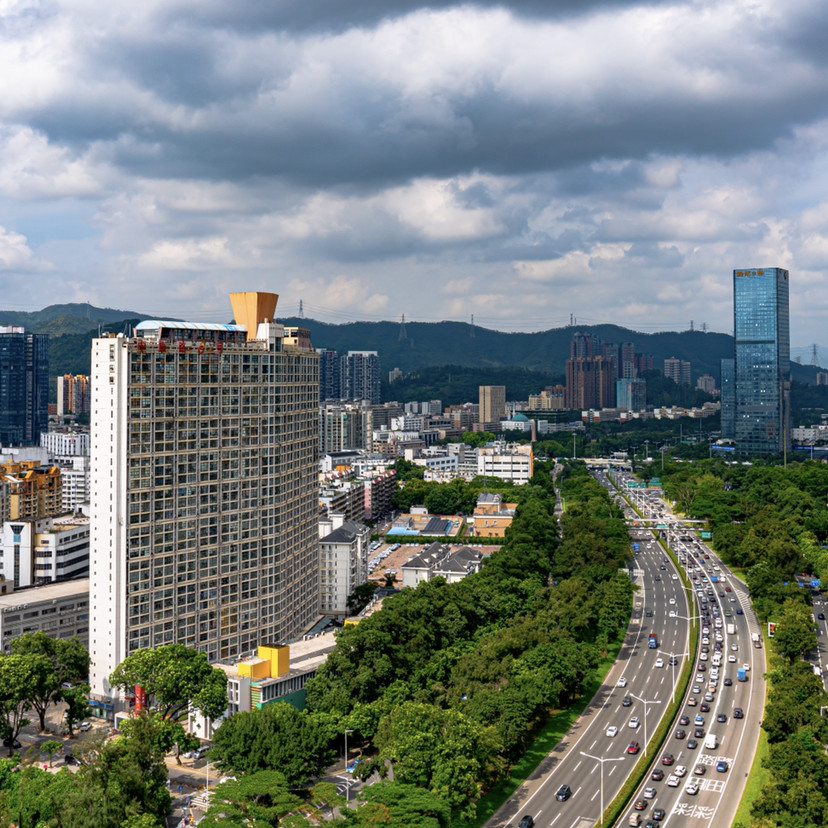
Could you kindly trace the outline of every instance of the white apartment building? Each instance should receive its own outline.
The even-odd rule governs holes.
[[[477,461],[478,465],[477,474],[483,476],[490,476],[511,481],[517,485],[527,484],[533,475],[533,453],[530,445],[507,445],[498,440],[495,444],[478,449]]]
[[[89,433],[83,432],[69,432],[49,431],[40,433],[40,446],[46,449],[51,457],[59,458],[89,455],[90,437]]]
[[[66,516],[62,518],[43,518],[6,521],[0,530],[0,576],[12,583],[16,589],[87,576],[89,570],[90,530],[88,518]]]
[[[68,466],[61,463],[62,489],[62,509],[66,512],[84,511],[88,514],[90,496],[89,481],[90,469],[89,458],[84,456],[67,458],[72,462]]]
[[[370,527],[353,521],[344,521],[338,527],[327,533],[320,539],[320,610],[322,614],[334,614],[343,616],[347,614],[347,599],[356,587],[366,582],[368,577],[368,554],[371,531]]]
[[[238,293],[231,295],[236,324],[210,324],[152,320],[140,322],[132,336],[108,336],[93,340],[91,432],[92,548],[90,607],[91,622],[90,646],[92,695],[102,699],[113,698],[107,677],[124,658],[139,649],[177,642],[206,653],[211,661],[246,656],[262,642],[289,642],[314,623],[319,610],[318,462],[318,354],[299,336],[286,343],[283,326],[273,321],[277,298],[274,294]]]

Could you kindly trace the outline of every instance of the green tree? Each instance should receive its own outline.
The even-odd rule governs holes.
[[[362,804],[356,810],[345,812],[345,824],[354,828],[366,828],[380,824],[387,824],[399,828],[448,828],[451,824],[451,808],[441,797],[419,787],[399,782],[386,780],[363,788],[359,798]],[[378,818],[386,821],[377,823]]]
[[[224,721],[214,736],[211,758],[225,772],[250,774],[262,770],[280,770],[291,785],[300,784],[318,775],[336,759],[336,751],[332,743],[335,734],[325,716],[302,713],[287,703],[277,702],[249,712],[241,712]]]
[[[76,683],[89,674],[89,653],[78,638],[62,640],[49,637],[43,631],[32,633],[26,633],[11,642],[12,653],[23,656],[41,656],[48,660],[51,669],[41,669],[38,674],[36,683],[32,685],[30,701],[33,708],[38,713],[40,731],[45,730],[45,718],[49,705],[59,701],[63,698],[61,683]]]
[[[817,647],[817,640],[810,609],[802,603],[794,600],[787,600],[777,618],[777,623],[773,641],[776,650],[781,656],[791,662],[800,658]]]
[[[86,683],[80,685],[76,685],[71,689],[61,689],[61,695],[67,706],[64,716],[64,720],[69,736],[73,735],[75,725],[83,720],[89,713],[88,696],[90,688]]]
[[[110,676],[110,684],[114,687],[131,690],[139,686],[146,692],[148,706],[155,707],[162,717],[177,719],[188,710],[190,705],[210,719],[218,719],[227,708],[227,679],[223,670],[210,666],[206,653],[202,653],[180,644],[170,644],[155,648],[139,650],[125,659]]]
[[[237,780],[229,780],[218,785],[211,793],[211,804],[199,825],[207,826],[246,825],[252,828],[268,828],[279,825],[282,818],[301,807],[304,801],[288,790],[288,784],[284,774],[274,770],[261,770],[244,776]]]
[[[347,606],[349,614],[356,615],[364,609],[370,602],[376,591],[378,585],[374,582],[367,582],[357,586],[347,599]]]
[[[181,751],[191,751],[199,747],[200,743],[199,739],[185,730],[181,723],[173,719],[165,718],[159,713],[144,710],[140,715],[121,724],[121,732],[128,737],[132,735],[137,727],[142,726],[141,719],[148,718],[153,721],[153,729],[148,731],[153,741],[153,747],[162,754],[166,754],[175,748],[175,757],[178,764],[182,764],[180,758]]]
[[[39,687],[44,683],[44,678],[51,670],[51,665],[48,659],[39,655],[10,655],[0,657],[0,730],[4,739],[15,740],[22,727],[29,723],[24,714],[31,708],[32,689]],[[9,746],[9,756],[13,755],[13,748]]]
[[[54,755],[62,749],[63,743],[57,740],[47,740],[40,745],[40,750],[49,757],[49,767],[52,767]]]

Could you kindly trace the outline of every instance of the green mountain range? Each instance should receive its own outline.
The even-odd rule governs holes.
[[[433,366],[454,366],[481,369],[491,369],[494,375],[502,375],[503,369],[518,368],[548,376],[564,376],[572,334],[577,331],[596,335],[605,343],[633,343],[637,352],[653,355],[655,368],[661,370],[665,358],[674,357],[691,362],[693,381],[702,374],[710,374],[718,380],[720,360],[733,355],[733,339],[726,334],[695,331],[642,333],[614,325],[566,327],[533,333],[509,333],[491,330],[459,322],[422,323],[368,322],[331,324],[303,318],[286,318],[282,323],[310,329],[313,346],[344,353],[350,350],[378,351],[384,372],[396,368],[406,373]],[[28,331],[51,334],[50,373],[54,376],[70,373],[88,374],[90,370],[90,341],[101,332],[129,331],[134,324],[149,317],[134,312],[73,303],[50,306],[35,312],[0,311],[0,325],[23,325]],[[805,383],[815,383],[816,368],[792,363],[792,378]]]

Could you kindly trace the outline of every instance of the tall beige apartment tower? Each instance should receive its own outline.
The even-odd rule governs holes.
[[[271,293],[231,294],[236,324],[207,324],[152,320],[140,322],[130,337],[119,333],[92,341],[91,464],[90,643],[92,695],[102,702],[113,699],[107,676],[128,655],[139,649],[176,642],[206,652],[211,661],[250,654],[261,643],[288,641],[302,633],[317,617],[319,602],[318,483],[318,357],[307,336],[285,336],[284,328],[273,320],[278,297]]]
[[[505,418],[506,390],[505,386],[479,386],[479,422],[484,425],[498,423]]]

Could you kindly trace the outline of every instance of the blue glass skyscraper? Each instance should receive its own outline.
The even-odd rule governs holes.
[[[737,451],[751,455],[783,452],[789,445],[790,415],[789,272],[779,268],[734,269],[735,397],[735,435]]]
[[[20,326],[2,326],[0,330],[0,443],[7,445],[39,445],[41,431],[48,430],[48,407],[49,335],[27,333]]]

